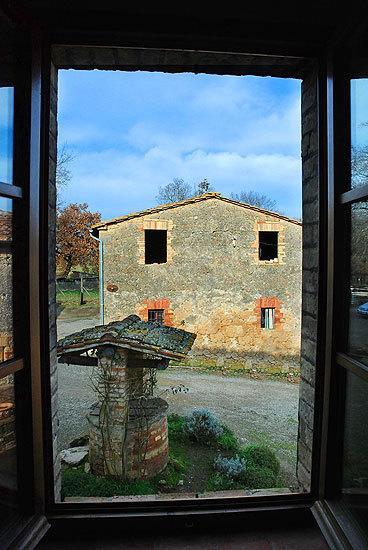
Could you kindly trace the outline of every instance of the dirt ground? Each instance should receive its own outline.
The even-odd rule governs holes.
[[[233,376],[229,377],[184,367],[171,367],[158,373],[157,393],[169,402],[169,413],[188,414],[192,409],[202,407],[210,409],[222,422],[230,427],[242,443],[266,443],[274,449],[281,462],[287,484],[292,486],[295,482],[296,452],[298,421],[298,385],[282,381],[266,380],[255,380],[241,376]],[[79,366],[60,364],[58,369],[59,377],[59,399],[60,421],[59,449],[66,448],[72,439],[88,431],[86,416],[89,408],[96,398],[91,382],[92,368]],[[100,323],[97,317],[74,319],[62,313],[58,320],[58,338]],[[172,388],[181,384],[189,389],[187,393],[173,393]]]

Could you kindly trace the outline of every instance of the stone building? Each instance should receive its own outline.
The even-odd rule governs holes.
[[[94,225],[93,234],[101,239],[103,259],[103,310],[105,322],[118,320],[134,313],[146,320],[156,320],[170,326],[179,327],[198,334],[191,353],[194,360],[213,362],[222,365],[230,361],[256,365],[265,362],[293,364],[299,357],[300,345],[301,313],[302,228],[300,222],[281,215],[223,197],[218,192],[206,194],[179,202],[159,206]]]

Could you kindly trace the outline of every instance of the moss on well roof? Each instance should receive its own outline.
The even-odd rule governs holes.
[[[131,315],[120,321],[112,322],[106,325],[99,325],[92,328],[88,328],[65,337],[58,342],[57,351],[58,356],[68,353],[83,352],[102,346],[113,345],[151,355],[174,359],[184,358],[190,350],[197,335],[177,328],[162,325],[157,322],[143,321],[136,315]]]

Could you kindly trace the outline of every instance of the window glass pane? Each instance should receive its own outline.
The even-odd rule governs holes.
[[[343,500],[347,505],[350,511],[359,524],[368,532],[368,428],[368,383],[362,379],[349,372],[347,374],[346,397],[345,427],[344,438],[343,483]]]
[[[14,88],[10,87],[2,87],[0,90],[0,182],[12,184],[13,179],[13,150],[14,108]]]
[[[351,183],[352,188],[368,184],[368,103],[368,79],[355,79],[351,81],[351,146],[352,150]]]
[[[351,206],[351,290],[350,319],[348,351],[362,362],[368,364],[368,202],[361,202]]]
[[[11,248],[12,236],[12,200],[0,197],[0,362],[13,358],[13,299],[12,286],[13,282],[12,271],[12,252]]]
[[[14,376],[10,375],[0,379],[0,525],[17,509],[17,471],[16,448],[14,392]]]

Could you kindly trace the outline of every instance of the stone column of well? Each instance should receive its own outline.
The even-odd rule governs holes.
[[[129,398],[129,383],[127,373],[127,360],[128,354],[126,350],[118,348],[109,347],[101,349],[99,355],[97,392],[98,390],[98,414],[93,421],[90,414],[91,435],[90,440],[90,460],[92,472],[97,474],[120,478],[125,476],[124,459],[124,448],[128,416]]]

